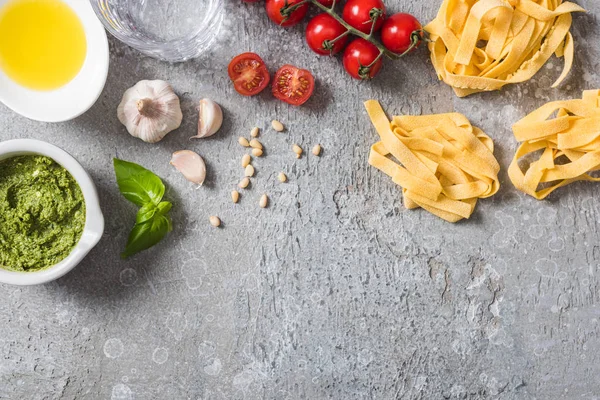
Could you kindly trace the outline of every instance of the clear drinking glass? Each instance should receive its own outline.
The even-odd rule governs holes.
[[[150,56],[172,62],[178,62],[197,57],[207,50],[213,43],[219,32],[223,17],[223,4],[225,0],[90,0],[91,5],[108,32],[126,44]]]

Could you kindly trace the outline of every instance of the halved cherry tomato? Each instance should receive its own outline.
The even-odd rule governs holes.
[[[395,53],[401,54],[408,50],[412,43],[412,36],[413,32],[421,30],[422,27],[418,20],[412,15],[405,13],[397,13],[386,19],[381,30],[381,38],[383,43],[386,48]],[[420,35],[421,39],[423,35],[421,31]]]
[[[372,25],[372,13],[377,12],[374,10],[379,10],[380,14],[377,18],[373,32],[377,32],[381,27],[385,19],[385,6],[382,0],[348,0],[343,8],[342,17],[346,22],[356,29],[364,33],[370,33]]]
[[[371,79],[378,73],[382,65],[382,59],[378,57],[380,53],[379,49],[374,45],[365,39],[359,38],[351,42],[345,50],[343,57],[343,64],[345,69],[349,75],[356,79]],[[377,61],[369,68],[366,68],[371,65],[377,58]]]
[[[230,63],[228,67],[228,73],[231,80],[233,81],[235,90],[242,95],[247,96],[252,96],[257,94],[266,88],[270,80],[270,76],[267,68],[263,60],[256,53],[248,52],[236,56]]]
[[[308,2],[301,5],[295,10],[288,15],[282,15],[281,9],[286,6],[293,6],[303,0],[266,0],[265,4],[268,17],[275,23],[283,27],[287,27],[295,25],[302,21],[308,12]]]
[[[314,88],[314,79],[312,75],[308,70],[300,69],[291,65],[284,65],[276,72],[272,88],[272,92],[275,97],[287,103],[294,105],[300,105],[306,102],[312,95]]]
[[[307,25],[305,34],[307,43],[312,50],[318,54],[323,55],[332,55],[341,51],[347,42],[348,36],[341,37],[333,43],[328,42],[335,39],[347,32],[346,28],[339,23],[335,18],[326,13],[322,13],[311,19]]]

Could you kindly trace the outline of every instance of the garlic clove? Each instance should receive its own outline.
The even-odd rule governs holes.
[[[173,153],[170,163],[172,165],[189,181],[202,186],[206,176],[206,166],[204,161],[201,156],[194,152],[189,150],[184,150]]]
[[[198,131],[197,135],[191,138],[205,138],[214,135],[221,127],[223,120],[223,114],[220,106],[212,100],[206,98],[199,101],[199,116]]]
[[[142,80],[125,92],[117,110],[118,119],[125,126],[131,135],[150,143],[155,143],[161,140],[166,134],[180,126],[183,118],[179,98],[168,83],[160,80]]]

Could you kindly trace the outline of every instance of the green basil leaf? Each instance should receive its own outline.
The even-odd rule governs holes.
[[[165,192],[165,186],[159,177],[150,171],[137,164],[114,158],[114,167],[118,185],[120,191],[125,198],[137,205],[141,207],[149,203],[156,205],[160,203]]]
[[[171,203],[167,201],[162,201],[157,207],[157,213],[160,215],[165,215],[170,211],[172,207],[172,203]]]
[[[170,218],[168,216],[155,214],[156,215],[146,222],[140,224],[136,224],[130,233],[125,251],[121,255],[122,258],[126,258],[153,246],[162,240],[168,232],[172,231],[172,226]]]
[[[149,220],[154,217],[154,216],[159,210],[157,206],[154,203],[150,202],[143,206],[139,209],[136,217],[136,224],[141,224]]]

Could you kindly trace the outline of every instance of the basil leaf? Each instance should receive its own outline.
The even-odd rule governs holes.
[[[150,202],[141,207],[138,211],[136,218],[136,224],[141,224],[149,220],[154,217],[158,210],[158,208],[155,204]]]
[[[114,158],[114,165],[115,173],[120,191],[125,198],[137,205],[142,207],[149,203],[156,205],[160,203],[165,192],[165,186],[159,177],[150,171],[137,164]]]
[[[170,211],[172,207],[172,203],[171,203],[167,201],[162,201],[157,207],[157,213],[160,215],[165,215]]]
[[[126,258],[139,252],[147,249],[153,246],[163,239],[167,233],[172,230],[172,226],[170,218],[164,215],[155,214],[152,218],[141,224],[136,224],[130,233],[125,251],[121,255],[122,258]]]

